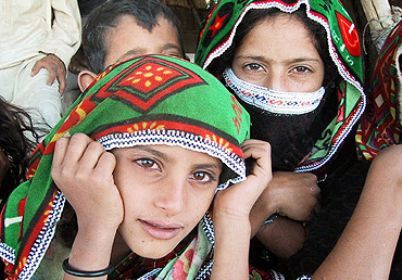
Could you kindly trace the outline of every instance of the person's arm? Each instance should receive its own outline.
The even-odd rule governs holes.
[[[81,18],[77,1],[75,0],[51,0],[51,7],[53,15],[53,21],[51,27],[50,35],[46,41],[44,41],[39,51],[49,54],[55,54],[64,64],[67,68],[71,58],[79,48],[81,41]]]
[[[388,279],[395,248],[401,231],[402,223],[402,146],[398,145],[383,151],[373,162],[369,171],[363,191],[353,214],[335,247],[323,263],[313,275],[313,279]]]
[[[248,279],[249,271],[248,259],[249,253],[249,246],[251,234],[251,226],[249,217],[251,209],[257,199],[268,184],[272,177],[270,154],[270,147],[268,143],[255,140],[247,140],[242,147],[244,152],[245,158],[251,158],[255,160],[255,165],[250,169],[250,174],[244,181],[232,186],[225,190],[218,193],[215,199],[213,209],[213,217],[215,233],[214,265],[212,271],[211,279],[237,279],[241,280]]]
[[[110,153],[105,151],[101,144],[82,134],[77,134],[69,138],[63,138],[57,141],[52,166],[52,177],[56,185],[63,193],[77,215],[78,231],[67,263],[76,270],[89,271],[97,271],[109,267],[113,244],[118,227],[123,219],[123,207],[121,198],[113,179],[113,173],[115,165],[115,157]],[[76,277],[65,273],[64,279],[68,280],[85,278]],[[94,279],[106,279],[108,276],[102,276]]]
[[[257,233],[256,236],[266,249],[276,256],[281,258],[286,259],[290,257],[299,251],[302,247],[307,235],[305,227],[299,222],[284,217],[278,216],[272,224],[263,225]]]
[[[250,216],[252,228],[252,236],[256,235],[266,248],[276,255],[282,258],[288,258],[300,249],[305,239],[305,234],[304,229],[299,221],[309,221],[314,208],[318,205],[320,190],[317,184],[317,179],[315,175],[311,173],[273,172],[273,178],[253,207]],[[273,213],[277,213],[281,215],[271,224],[264,225],[264,221]]]
[[[49,17],[54,19],[50,24],[51,28],[47,41],[46,39],[38,51],[47,55],[46,56],[38,60],[32,69],[31,75],[34,76],[44,67],[49,73],[49,78],[46,84],[51,85],[57,79],[59,83],[59,90],[62,94],[66,85],[66,70],[72,57],[78,49],[81,42],[81,19],[78,7],[77,1],[61,0],[51,0],[51,9],[52,15]]]

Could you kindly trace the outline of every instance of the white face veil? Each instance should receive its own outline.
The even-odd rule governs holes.
[[[312,112],[318,108],[325,94],[325,88],[321,87],[317,90],[313,92],[283,92],[270,89],[247,82],[238,78],[232,69],[228,68],[223,72],[223,77],[227,86],[244,102],[260,109],[271,113],[285,115],[300,115]]]

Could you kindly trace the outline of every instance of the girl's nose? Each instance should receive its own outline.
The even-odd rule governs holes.
[[[167,216],[173,216],[179,213],[183,210],[183,208],[185,201],[186,193],[185,195],[186,187],[186,180],[173,178],[171,178],[166,180],[166,183],[162,184],[162,185],[155,199],[155,206],[161,209],[165,212]]]

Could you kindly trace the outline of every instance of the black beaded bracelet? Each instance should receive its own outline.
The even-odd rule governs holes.
[[[101,270],[91,271],[87,271],[79,270],[73,267],[69,264],[69,258],[68,258],[63,261],[62,267],[65,273],[69,274],[70,275],[78,277],[91,278],[99,277],[104,276],[109,274],[114,270],[114,266],[109,266],[106,268]]]
[[[262,224],[267,225],[271,224],[280,216],[277,213],[275,213],[271,215],[264,221],[264,223]]]

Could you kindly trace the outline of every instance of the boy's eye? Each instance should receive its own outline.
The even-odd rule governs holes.
[[[205,172],[199,171],[194,173],[193,174],[192,176],[194,180],[199,181],[203,183],[206,183],[211,181],[215,179],[209,174]]]
[[[146,158],[142,158],[144,159],[139,159],[135,161],[138,165],[144,168],[157,169],[159,168],[157,164],[154,160]]]
[[[170,52],[165,55],[176,57],[181,58],[184,56],[180,53],[178,52],[177,52]]]

